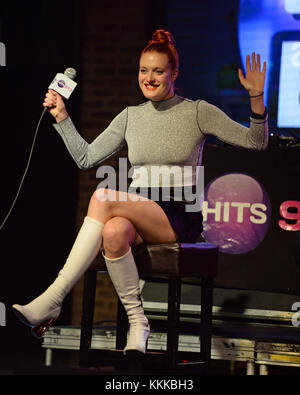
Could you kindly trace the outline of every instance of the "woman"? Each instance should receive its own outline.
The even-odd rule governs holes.
[[[252,149],[266,149],[268,136],[266,110],[264,105],[263,96],[266,64],[261,68],[259,55],[252,54],[252,66],[248,55],[246,76],[239,70],[239,78],[241,83],[249,93],[251,106],[250,128],[247,128],[231,120],[222,111],[202,100],[193,101],[174,95],[174,86],[180,65],[172,34],[161,29],[155,31],[150,42],[141,53],[138,78],[139,86],[147,101],[141,105],[128,107],[115,117],[108,127],[89,145],[76,130],[68,114],[61,96],[53,90],[48,91],[43,104],[57,121],[54,126],[63,139],[70,153],[80,168],[86,169],[97,165],[121,148],[126,141],[128,148],[128,158],[135,168],[132,185],[148,186],[148,176],[152,165],[175,165],[179,172],[185,166],[192,167],[192,180],[186,181],[189,186],[196,186],[196,168],[201,162],[201,155],[206,135],[211,134],[228,143]],[[131,350],[145,352],[150,329],[141,304],[138,273],[131,250],[131,246],[142,242],[151,243],[171,243],[177,240],[194,242],[201,231],[202,217],[200,212],[186,212],[183,207],[187,201],[174,201],[175,184],[167,202],[162,199],[156,201],[140,196],[136,199],[130,199],[131,195],[123,191],[113,192],[109,189],[101,188],[94,192],[91,198],[86,216],[67,261],[54,282],[45,292],[25,306],[13,305],[13,310],[20,320],[31,327],[40,335],[59,315],[64,298],[90,265],[103,245],[106,264],[110,277],[127,313],[130,325],[129,337],[124,352]],[[147,170],[143,177],[137,177],[139,167]],[[159,187],[160,191],[165,186],[161,180]]]

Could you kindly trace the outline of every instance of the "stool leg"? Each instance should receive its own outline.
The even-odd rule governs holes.
[[[80,341],[79,364],[81,366],[88,366],[88,358],[87,354],[91,346],[92,337],[93,321],[96,289],[97,271],[87,271],[84,276],[83,302],[82,309],[81,332]]]
[[[180,310],[181,288],[181,279],[176,277],[174,278],[169,278],[168,285],[168,321],[167,344],[167,354],[169,366],[173,367],[177,366],[177,359],[179,332]]]
[[[211,277],[202,277],[201,294],[201,331],[200,338],[201,352],[202,360],[208,364],[210,360],[211,356],[211,349],[212,327],[212,317],[213,295],[213,281]]]

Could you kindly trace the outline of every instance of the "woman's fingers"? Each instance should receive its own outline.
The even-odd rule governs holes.
[[[246,69],[247,73],[249,71],[251,71],[251,70],[250,55],[247,55],[246,58]]]
[[[261,54],[257,54],[257,63],[256,68],[259,72],[261,68],[260,55]]]
[[[256,60],[255,52],[253,52],[252,55],[252,70],[256,70],[257,69]]]
[[[241,82],[242,84],[243,82],[245,79],[245,78],[241,69],[240,67],[238,70],[238,75]]]
[[[246,61],[247,69],[255,71],[254,70],[261,72],[266,72],[266,62],[263,63],[263,68],[261,71],[261,61],[260,54],[257,54],[257,57],[255,52],[252,53],[252,58],[251,63],[252,61],[252,66],[251,68],[250,59],[250,55],[247,55]]]
[[[50,90],[46,93],[43,105],[49,107],[55,107],[57,104],[57,93],[55,91],[51,90]]]
[[[58,122],[63,119],[65,119],[68,115],[66,111],[65,104],[60,94],[53,90],[48,90],[48,91],[45,95],[43,106],[47,108],[49,112],[56,120]]]

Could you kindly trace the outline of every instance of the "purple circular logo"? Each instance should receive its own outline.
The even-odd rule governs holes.
[[[216,244],[221,252],[231,254],[240,254],[245,253],[254,249],[262,242],[268,230],[271,214],[271,205],[268,195],[263,186],[256,179],[249,175],[244,173],[227,173],[218,177],[212,181],[205,187],[203,207],[202,211],[203,215],[203,232],[202,234],[206,241]]]
[[[65,86],[65,82],[63,80],[59,80],[58,82],[58,86],[62,88]]]

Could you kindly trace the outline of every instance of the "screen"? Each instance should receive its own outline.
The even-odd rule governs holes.
[[[278,106],[277,126],[284,128],[300,128],[300,41],[282,41],[279,81]]]
[[[285,0],[285,7],[286,11],[292,14],[300,14],[300,1],[298,0]]]
[[[246,69],[245,59],[247,54],[251,54],[252,51],[260,53],[262,60],[267,62],[267,68],[265,84],[265,103],[268,109],[270,129],[276,133],[285,135],[291,132],[298,132],[300,127],[300,106],[299,102],[300,84],[299,66],[300,62],[300,0],[240,0],[238,23],[239,27],[239,40],[241,59],[244,63],[244,69]]]

